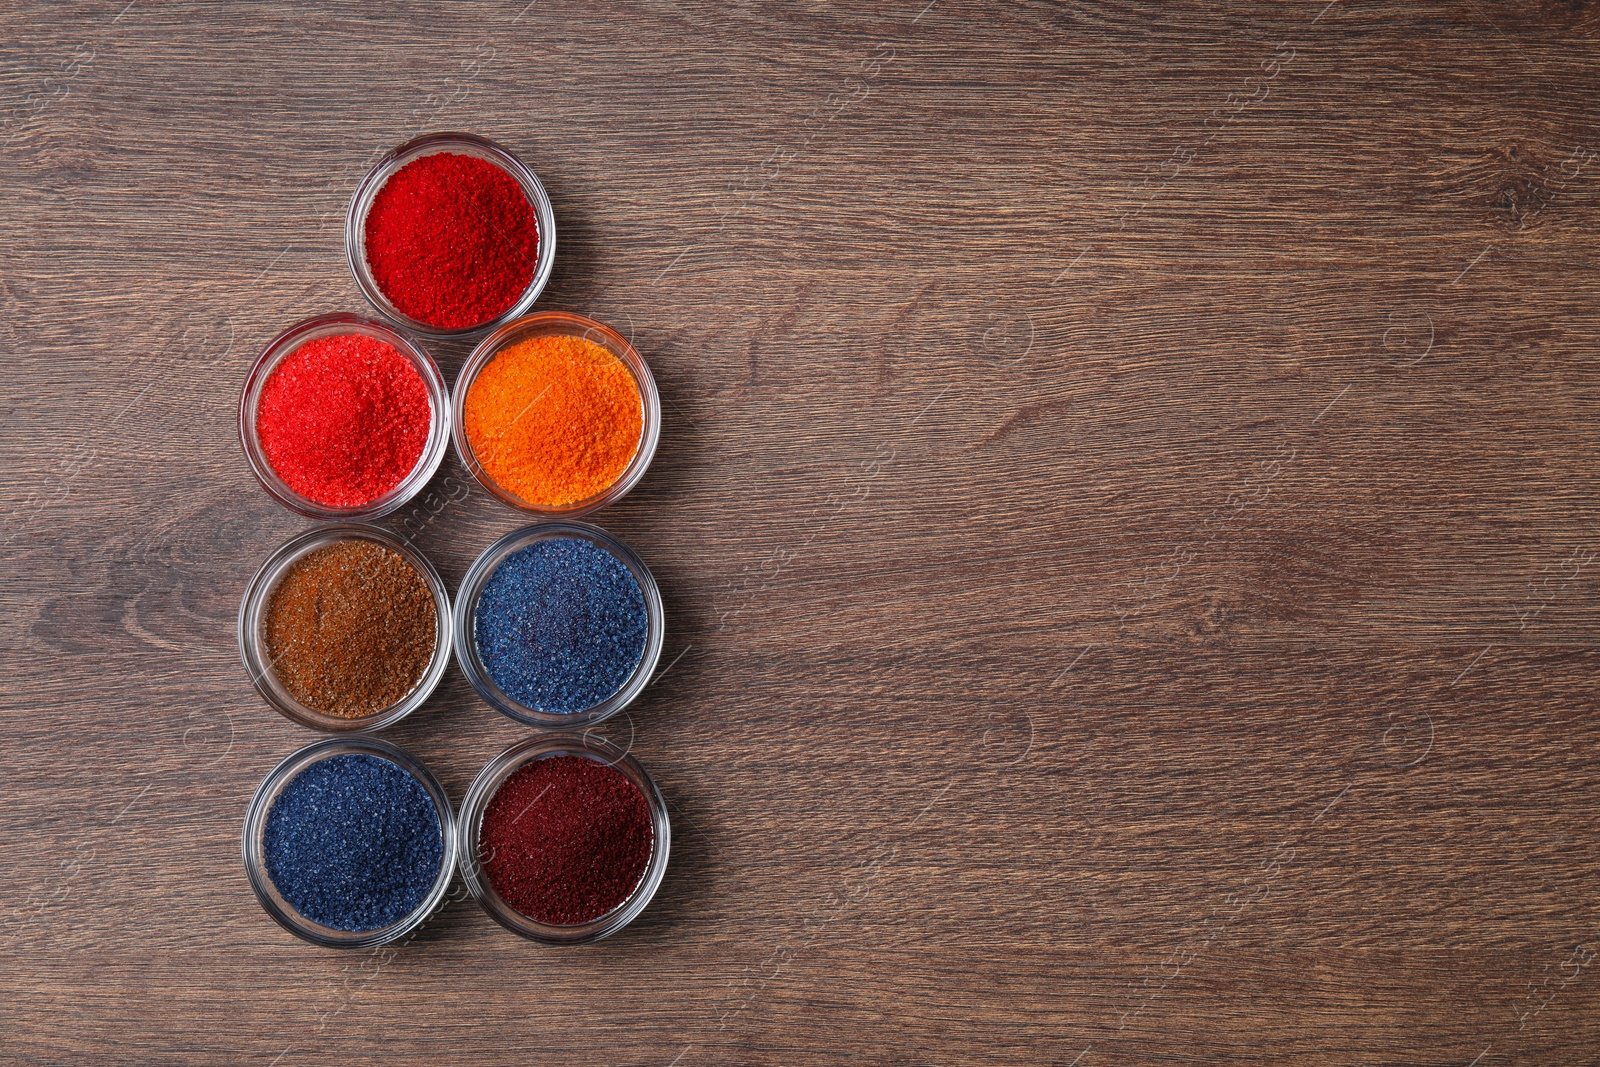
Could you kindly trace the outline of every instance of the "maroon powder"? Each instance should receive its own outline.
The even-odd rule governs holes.
[[[533,760],[507,778],[486,807],[480,830],[479,861],[490,884],[508,905],[537,922],[555,925],[577,925],[599,918],[623,903],[638,885],[650,860],[654,839],[652,817],[644,794],[625,774],[611,766],[580,756],[562,755]]]

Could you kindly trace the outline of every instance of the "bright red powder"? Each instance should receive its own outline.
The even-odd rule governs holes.
[[[320,504],[335,507],[362,507],[389,492],[411,472],[422,454],[430,430],[432,415],[426,386],[417,368],[394,346],[369,336],[352,334],[323,337],[306,342],[279,363],[263,386],[256,415],[257,437],[271,467],[296,493]]]
[[[652,854],[654,835],[649,806],[641,790],[618,769],[580,756],[552,756],[533,761],[509,776],[486,807],[481,826],[479,858],[489,882],[508,905],[536,921],[554,925],[580,924],[596,919],[622,904],[638,885]]]
[[[471,328],[495,318],[513,305],[533,280],[539,237],[533,210],[519,183],[498,166],[476,157],[438,152],[418,158],[394,173],[377,193],[365,221],[366,259],[375,282],[386,298],[402,313],[437,329]]]

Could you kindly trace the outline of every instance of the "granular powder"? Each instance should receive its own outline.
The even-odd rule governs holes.
[[[414,469],[424,450],[433,417],[425,383],[413,363],[391,344],[360,334],[325,336],[306,342],[278,363],[262,388],[256,416],[256,434],[269,465],[294,492],[326,507],[363,507],[391,491]]]
[[[595,920],[621,905],[639,884],[653,851],[654,831],[649,806],[641,789],[618,768],[580,756],[562,755],[536,759],[508,777],[485,808],[480,830],[479,859],[489,883],[507,904],[535,921],[555,925],[575,925]]]
[[[625,563],[606,549],[580,537],[553,537],[534,542],[504,558],[482,587],[474,613],[474,642],[488,676],[510,697],[528,708],[563,714],[581,713],[603,702],[624,687],[640,664],[648,638],[648,612],[642,587]]]
[[[598,494],[617,481],[637,453],[642,434],[643,408],[638,385],[628,367],[602,346],[584,338],[556,335],[530,338],[499,351],[470,383],[463,407],[463,428],[474,457],[497,484],[535,507],[562,508]]]
[[[265,616],[265,645],[277,678],[299,702],[318,712],[342,718],[358,718],[378,713],[403,699],[423,677],[433,657],[438,622],[432,593],[422,574],[400,554],[368,540],[352,539],[317,548],[291,565],[271,593]]]
[[[407,770],[388,760],[365,754],[343,754],[311,764],[287,783],[269,808],[263,838],[263,858],[272,884],[301,916],[328,927],[351,932],[382,929],[406,917],[421,905],[439,874],[443,859],[443,841],[438,808],[425,788]]]
[[[375,196],[365,221],[365,256],[374,280],[385,297],[403,314],[438,329],[467,329],[496,318],[516,303],[533,279],[540,240],[532,206],[518,181],[495,164],[473,156],[442,152],[414,159],[391,176]]]

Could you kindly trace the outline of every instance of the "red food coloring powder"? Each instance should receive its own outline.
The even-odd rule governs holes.
[[[394,346],[369,336],[353,334],[322,337],[306,342],[277,364],[262,388],[256,415],[256,435],[270,466],[297,494],[328,507],[362,507],[392,491],[416,466],[428,439],[432,417],[427,388],[416,366]]]
[[[508,777],[487,805],[480,829],[479,859],[489,883],[508,905],[536,921],[553,925],[575,925],[595,920],[621,905],[637,887],[651,857],[655,834],[646,796],[634,782],[614,767],[579,756],[552,756],[532,761]]]
[[[390,177],[375,196],[365,222],[365,258],[378,288],[397,310],[439,330],[473,328],[504,313],[518,300],[533,279],[540,239],[533,209],[520,184],[503,169],[481,158],[440,152],[411,161]]]

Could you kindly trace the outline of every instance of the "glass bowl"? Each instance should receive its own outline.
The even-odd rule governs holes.
[[[270,496],[293,512],[320,521],[360,521],[381,518],[406,504],[428,483],[442,462],[449,437],[450,404],[443,378],[432,358],[414,340],[380,322],[350,314],[338,313],[309,318],[287,329],[271,342],[253,367],[241,395],[238,424],[241,443],[251,470]],[[271,467],[257,433],[257,414],[263,388],[280,362],[303,345],[318,338],[357,333],[392,345],[414,365],[426,386],[430,408],[430,427],[424,448],[411,472],[386,494],[360,507],[338,507],[319,503],[297,493]]]
[[[307,745],[280,763],[260,784],[247,810],[242,837],[242,858],[252,889],[266,912],[283,927],[304,940],[324,947],[354,949],[372,948],[393,942],[419,927],[443,900],[457,864],[458,832],[449,799],[439,781],[425,766],[396,745],[374,738],[329,738]],[[291,780],[313,764],[338,755],[369,755],[392,762],[410,774],[427,791],[439,815],[442,851],[439,873],[423,901],[411,912],[390,926],[368,931],[346,931],[323,925],[301,915],[279,892],[267,872],[264,842],[267,816],[274,801]]]
[[[505,928],[524,937],[548,944],[576,944],[592,942],[613,934],[633,921],[649,904],[665,875],[670,847],[670,823],[666,805],[656,785],[636,759],[603,738],[587,733],[579,736],[555,734],[535,737],[511,746],[483,768],[466,793],[459,816],[460,866],[469,891],[488,915]],[[479,841],[484,812],[504,781],[523,766],[537,759],[565,755],[579,756],[612,766],[627,776],[643,793],[652,818],[653,842],[651,856],[637,886],[623,902],[605,914],[584,924],[556,925],[539,922],[514,909],[501,898],[483,873],[479,857]]]
[[[622,498],[645,477],[659,441],[661,417],[660,396],[648,365],[628,340],[606,325],[584,316],[560,311],[544,311],[508,322],[477,344],[458,376],[452,399],[453,439],[457,454],[479,483],[495,498],[516,509],[543,518],[577,518],[600,509]],[[503,349],[533,338],[552,335],[575,337],[594,342],[611,353],[629,370],[638,389],[642,411],[641,437],[632,459],[615,481],[598,493],[563,507],[533,505],[499,484],[483,467],[473,452],[462,421],[467,396],[477,377]]]
[[[421,136],[395,148],[379,160],[358,185],[348,208],[345,231],[345,246],[349,268],[363,294],[382,316],[411,332],[438,340],[472,339],[526,313],[536,301],[552,274],[556,244],[555,216],[548,195],[536,175],[509,150],[485,138],[462,132],[441,132]],[[418,158],[443,152],[474,157],[495,164],[519,183],[532,209],[539,242],[532,280],[517,301],[499,316],[474,326],[454,329],[437,328],[406,315],[392,304],[377,285],[367,261],[365,239],[367,216],[379,191],[396,172]]]
[[[520,723],[550,729],[576,729],[602,722],[626,707],[649,683],[663,648],[665,628],[664,606],[657,584],[645,563],[624,543],[599,528],[584,522],[542,523],[509,533],[488,547],[471,566],[459,589],[453,623],[455,652],[464,673],[478,694],[497,711]],[[643,593],[647,615],[645,648],[636,667],[622,687],[601,703],[583,711],[568,713],[546,711],[524,705],[508,694],[493,680],[478,654],[475,627],[477,603],[486,582],[506,558],[536,542],[557,537],[580,537],[611,553],[629,569]]]
[[[445,674],[450,659],[452,619],[451,606],[445,584],[429,561],[405,542],[382,528],[360,524],[340,524],[319,527],[295,537],[279,548],[259,570],[247,588],[240,609],[237,630],[242,659],[253,684],[269,705],[292,721],[312,729],[338,733],[378,731],[406,717],[429,698]],[[420,573],[432,593],[436,622],[435,646],[428,667],[419,681],[402,700],[371,715],[353,719],[327,714],[304,705],[292,696],[273,670],[265,636],[266,613],[277,584],[293,564],[311,552],[330,544],[356,539],[371,541],[397,553]]]

